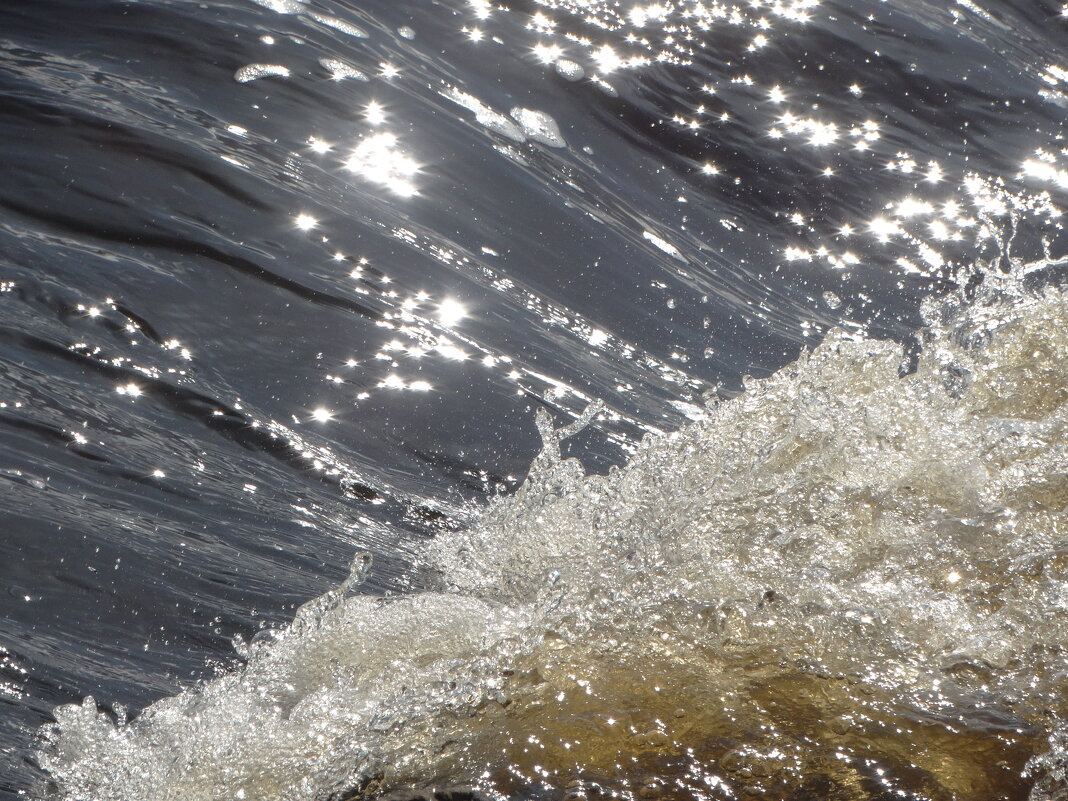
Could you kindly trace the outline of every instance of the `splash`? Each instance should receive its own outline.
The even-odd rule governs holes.
[[[370,565],[361,556],[344,586],[302,607],[291,626],[241,647],[245,668],[155,704],[131,722],[105,715],[93,700],[59,709],[40,760],[68,799],[314,799],[371,796],[414,788],[465,786],[489,797],[668,799],[788,798],[1051,799],[1064,798],[1068,670],[1064,621],[1068,606],[1068,451],[1068,299],[1058,288],[1023,289],[1037,265],[1014,264],[1007,274],[988,266],[983,282],[927,306],[923,353],[914,372],[903,377],[900,347],[837,332],[793,364],[672,434],[647,437],[628,465],[607,476],[585,475],[576,461],[560,459],[559,442],[597,419],[600,404],[563,430],[538,416],[545,447],[518,493],[495,502],[475,525],[430,542],[420,560],[425,589],[405,596],[352,595]]]

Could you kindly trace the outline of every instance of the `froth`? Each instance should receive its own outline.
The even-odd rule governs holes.
[[[1024,294],[1017,279],[990,274],[978,302],[932,301],[919,368],[903,378],[901,347],[836,333],[791,365],[673,434],[647,438],[628,465],[607,476],[585,476],[576,462],[559,459],[558,441],[575,431],[539,421],[546,447],[520,491],[493,504],[475,525],[430,543],[421,558],[427,589],[406,597],[348,597],[366,566],[360,563],[347,585],[305,606],[289,629],[248,648],[246,668],[154,705],[130,724],[114,725],[91,700],[61,709],[42,761],[69,799],[315,799],[440,785],[467,785],[491,794],[588,798],[600,792],[628,798],[874,798],[881,792],[916,798],[1006,798],[1053,799],[1063,792],[1066,665],[1068,452],[1068,302],[1059,290]]]

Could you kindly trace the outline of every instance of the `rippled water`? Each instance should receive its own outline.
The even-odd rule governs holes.
[[[4,614],[0,623],[0,794],[95,799],[337,798],[453,788],[528,798],[1059,799],[1068,793],[1064,448],[1067,308],[1060,290],[1068,67],[1060,60],[1068,14],[1044,2],[529,2],[48,2],[0,9],[0,154],[0,516]]]

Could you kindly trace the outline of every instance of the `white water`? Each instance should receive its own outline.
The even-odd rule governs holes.
[[[158,703],[129,724],[114,725],[93,702],[61,708],[42,762],[71,799],[314,799],[355,787],[370,793],[408,787],[466,785],[508,794],[539,784],[581,797],[592,783],[625,797],[776,797],[824,786],[828,798],[871,798],[878,783],[913,798],[1004,798],[1036,781],[1035,800],[1064,797],[1063,721],[1067,712],[1068,533],[1068,299],[1059,291],[1025,292],[1020,264],[1012,276],[990,272],[974,304],[955,296],[929,305],[925,349],[916,373],[900,378],[901,347],[833,333],[816,350],[675,434],[647,438],[627,466],[606,477],[585,476],[576,462],[559,460],[557,442],[587,421],[556,431],[540,417],[546,448],[518,494],[495,502],[475,526],[432,542],[423,556],[429,589],[406,597],[346,597],[368,566],[360,560],[349,584],[303,607],[289,630],[248,647],[248,667]],[[1032,754],[1033,779],[1020,779],[1023,762]]]

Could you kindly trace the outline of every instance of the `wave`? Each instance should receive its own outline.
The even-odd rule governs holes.
[[[196,219],[176,231],[131,235],[126,212],[116,224],[46,213],[21,197],[3,203],[22,219],[115,244],[136,240],[160,253],[207,260],[314,310],[337,310],[390,336],[363,381],[368,389],[430,391],[393,370],[432,351],[457,363],[475,354],[506,388],[560,411],[603,396],[561,429],[543,409],[536,419],[544,446],[524,483],[457,530],[453,519],[428,543],[404,544],[403,589],[372,595],[364,579],[386,569],[359,553],[346,583],[301,607],[290,625],[235,644],[243,666],[152,705],[133,719],[92,699],[57,709],[38,758],[62,799],[312,801],[388,797],[568,799],[1018,799],[1061,801],[1068,796],[1068,665],[1063,618],[1068,609],[1066,300],[1049,242],[1061,236],[1060,211],[1047,192],[1026,194],[1005,180],[1062,189],[1068,184],[1056,133],[1065,72],[1003,31],[1002,17],[960,2],[968,21],[951,41],[975,63],[997,52],[997,78],[969,95],[964,72],[940,83],[924,72],[947,27],[941,9],[917,2],[895,32],[896,66],[860,68],[891,36],[853,11],[814,20],[811,0],[724,11],[718,4],[668,2],[621,11],[617,4],[542,0],[521,14],[477,0],[457,18],[494,80],[466,81],[448,59],[342,2],[328,18],[296,0],[255,0],[303,35],[257,34],[225,75],[276,111],[216,128],[227,144],[209,152],[271,189],[292,182],[291,208],[207,167],[192,172],[224,197],[309,236],[306,250],[339,267],[306,269],[307,258],[264,259],[284,247],[204,233]],[[168,384],[162,373],[136,368],[144,383],[119,385],[188,416],[210,416],[210,431],[288,465],[312,464],[355,499],[388,501],[370,457],[352,467],[326,447],[209,389]],[[766,379],[747,379],[742,395],[715,383],[710,341],[751,348],[759,329],[807,350]],[[501,175],[525,198],[564,203],[544,227],[576,227],[558,272],[541,272],[542,230],[490,189]],[[629,454],[625,466],[595,476],[561,454],[564,441],[592,425]],[[524,51],[573,90],[572,106],[499,88],[530,69],[514,52]],[[465,310],[435,264],[484,289],[484,317],[504,321],[461,336],[453,327]],[[84,344],[61,346],[11,331],[5,339],[94,366],[110,382],[135,375]],[[110,301],[77,309],[177,352],[146,316]],[[953,288],[925,303],[921,331],[878,311],[892,297]],[[344,252],[364,234],[388,241],[396,279]],[[1041,83],[1037,126],[995,125],[987,106],[1032,101]],[[694,317],[646,353],[646,330],[689,297]],[[598,308],[586,300],[622,277],[655,288]],[[342,161],[328,140],[350,141],[352,108],[361,108],[365,131]],[[632,167],[640,153],[671,169],[670,187]],[[481,154],[456,166],[475,141],[509,170],[485,173]],[[590,240],[628,246],[596,260],[581,275]],[[415,41],[457,38],[447,14]],[[435,321],[425,292],[408,295],[424,279],[441,285]],[[507,247],[534,255],[498,269],[487,265]],[[38,426],[35,434],[85,446],[64,428]],[[333,126],[285,109],[336,111]],[[826,85],[797,77],[808,69],[835,75]],[[655,401],[627,401],[631,378]],[[599,139],[580,122],[612,120]],[[159,146],[131,149],[176,164]],[[648,433],[636,446],[621,425]],[[325,423],[334,413],[323,405],[310,418]],[[523,310],[521,327],[501,310]]]
[[[1060,288],[1027,286],[1050,265],[1015,263],[1007,274],[990,265],[969,288],[927,303],[922,356],[904,376],[900,346],[839,331],[781,372],[749,383],[743,396],[708,406],[702,417],[672,434],[646,437],[627,465],[605,476],[585,475],[577,461],[559,458],[559,443],[604,413],[595,403],[575,425],[555,430],[544,411],[538,419],[545,447],[518,493],[496,501],[475,524],[429,542],[419,559],[422,591],[376,597],[353,594],[370,566],[361,555],[348,582],[301,608],[291,625],[242,647],[245,667],[153,705],[134,721],[115,720],[93,701],[60,708],[41,761],[67,799],[309,799],[354,797],[437,787],[466,787],[487,797],[748,798],[1062,798],[1064,778],[1068,675],[1064,614],[1068,607],[1068,451],[1068,303]]]

